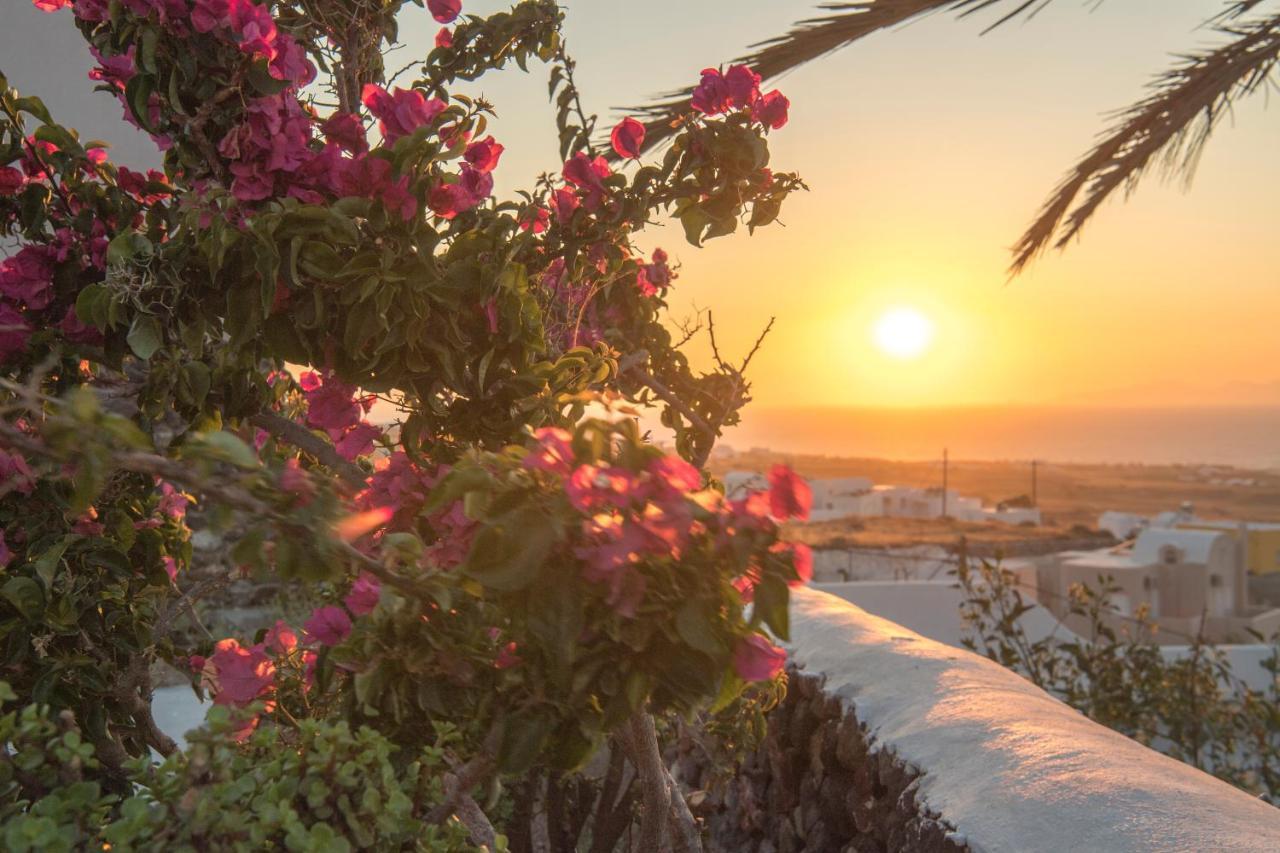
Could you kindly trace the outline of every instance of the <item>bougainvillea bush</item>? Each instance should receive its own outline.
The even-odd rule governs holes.
[[[9,846],[226,849],[487,848],[698,849],[699,827],[662,761],[660,742],[718,714],[743,721],[778,691],[789,589],[811,575],[808,550],[780,540],[778,522],[808,514],[808,488],[785,467],[772,471],[767,492],[728,496],[702,469],[717,437],[749,400],[746,359],[694,368],[680,348],[707,327],[666,314],[677,271],[668,252],[635,246],[638,233],[669,218],[690,245],[773,222],[799,178],[771,170],[767,137],[787,123],[788,101],[745,66],[704,70],[693,104],[658,162],[638,160],[647,128],[632,118],[600,131],[582,104],[562,35],[563,11],[551,0],[527,0],[489,18],[465,14],[458,0],[426,0],[426,11],[443,25],[429,54],[398,76],[384,69],[404,0],[34,0],[79,28],[96,60],[95,86],[157,144],[157,170],[115,167],[104,144],[84,139],[0,76],[0,223],[8,249],[0,270],[0,679],[10,684],[0,795]],[[562,163],[510,199],[495,198],[493,172],[506,149],[486,128],[493,107],[454,90],[506,66],[546,68]],[[195,607],[209,584],[192,582],[189,512],[233,535],[236,572],[282,585],[311,612],[253,636],[199,637]],[[151,716],[152,671],[164,661],[217,707],[217,723],[182,753]],[[640,431],[638,413],[653,408],[673,440],[667,453]]]

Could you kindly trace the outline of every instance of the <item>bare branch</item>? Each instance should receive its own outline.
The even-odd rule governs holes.
[[[338,454],[332,445],[302,425],[271,412],[264,412],[250,417],[250,423],[283,440],[314,457],[340,477],[343,482],[356,489],[363,489],[367,484],[368,476],[360,466],[348,461]]]

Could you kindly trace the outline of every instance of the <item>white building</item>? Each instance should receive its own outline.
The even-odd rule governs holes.
[[[1280,624],[1280,610],[1253,606],[1248,603],[1245,556],[1237,538],[1227,531],[1144,528],[1132,544],[1096,551],[1064,552],[1035,559],[1037,598],[1080,634],[1088,628],[1085,618],[1069,614],[1071,587],[1082,584],[1099,591],[1104,578],[1116,588],[1109,600],[1113,615],[1106,618],[1113,630],[1134,630],[1133,618],[1141,611],[1160,628],[1155,638],[1162,643],[1185,642],[1185,637],[1201,635],[1212,642],[1242,641],[1252,629],[1269,636]]]
[[[1144,528],[1148,526],[1149,522],[1147,518],[1135,513],[1116,511],[1106,511],[1101,514],[1098,521],[1098,529],[1110,533],[1116,540],[1123,541],[1133,538]]]
[[[875,485],[865,476],[807,480],[814,495],[810,521],[825,521],[854,516],[929,519],[946,517],[972,522],[995,521],[1010,524],[1041,523],[1040,509],[1032,507],[983,507],[980,498],[962,496],[954,490],[895,485]],[[723,478],[729,497],[738,497],[750,490],[767,489],[768,485],[765,475],[746,471],[731,471]]]

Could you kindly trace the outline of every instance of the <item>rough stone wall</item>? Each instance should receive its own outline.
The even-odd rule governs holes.
[[[748,853],[827,853],[890,853],[894,851],[963,851],[969,848],[947,836],[954,829],[937,815],[925,813],[915,797],[917,770],[898,760],[890,751],[875,747],[857,716],[835,697],[823,692],[823,676],[806,674],[790,666],[787,698],[769,715],[769,733],[760,748],[746,760],[738,776],[699,809],[708,826],[712,850]]]

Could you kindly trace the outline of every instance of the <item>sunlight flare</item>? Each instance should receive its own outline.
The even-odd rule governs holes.
[[[896,307],[888,310],[877,319],[874,329],[874,339],[877,346],[884,353],[892,357],[905,360],[917,358],[927,350],[932,342],[934,334],[934,325],[931,320],[919,311],[910,307]]]

